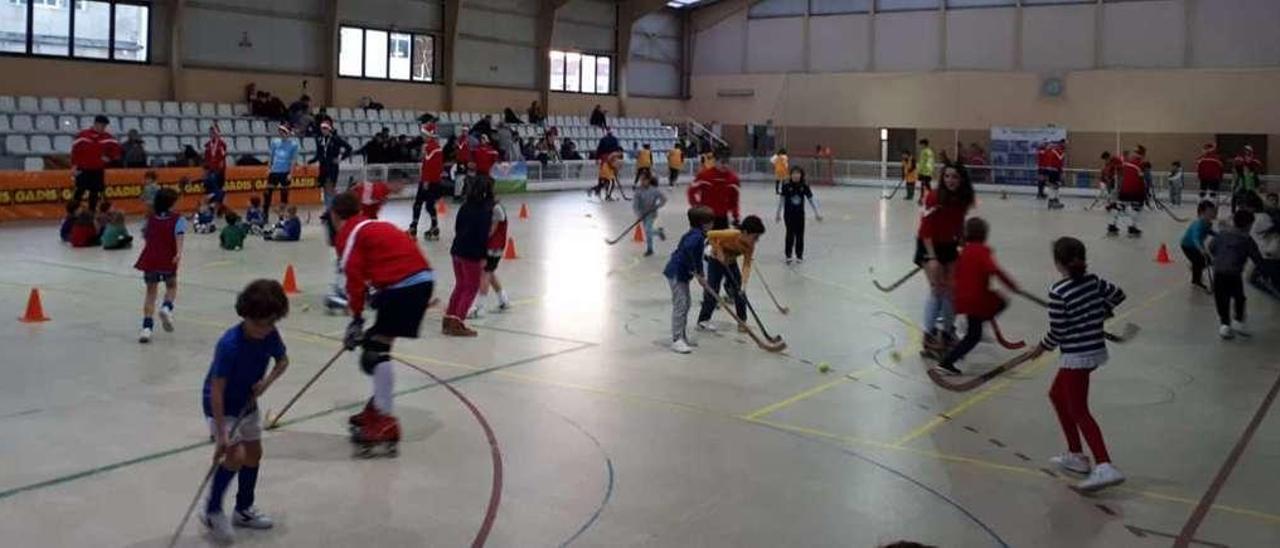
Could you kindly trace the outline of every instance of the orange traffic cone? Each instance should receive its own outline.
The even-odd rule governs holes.
[[[1167,249],[1166,245],[1162,243],[1158,251],[1155,259],[1157,263],[1162,264],[1171,264],[1172,262]]]
[[[508,238],[508,242],[504,253],[503,258],[507,260],[513,260],[519,258],[516,250],[516,245],[513,238]]]
[[[24,323],[37,323],[51,320],[45,314],[43,310],[41,298],[38,289],[32,288],[29,297],[26,309],[24,315],[18,319]]]
[[[522,203],[518,216],[519,219],[526,220],[529,218],[529,212],[526,204]]]
[[[436,202],[436,209],[437,215],[447,215],[447,208],[445,200],[441,199]]]
[[[636,225],[635,229],[633,233],[633,241],[637,243],[641,243],[645,242],[645,237],[643,229],[640,225]]]
[[[297,294],[301,292],[297,284],[296,277],[293,265],[289,264],[286,269],[283,282],[283,287],[286,294]]]

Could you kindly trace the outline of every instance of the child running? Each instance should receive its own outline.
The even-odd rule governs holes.
[[[1206,291],[1212,291],[1203,283],[1202,276],[1207,265],[1208,255],[1205,244],[1207,239],[1215,234],[1212,226],[1218,215],[1218,208],[1214,202],[1207,200],[1202,200],[1197,207],[1197,217],[1188,227],[1181,240],[1181,247],[1191,266],[1191,284]]]
[[[714,215],[710,209],[704,206],[697,206],[689,209],[687,213],[690,229],[681,238],[676,248],[673,252],[663,272],[671,289],[673,306],[672,321],[672,351],[682,354],[690,353],[692,349],[686,333],[687,318],[691,303],[689,285],[694,276],[703,278],[703,262],[702,255],[706,242],[706,235],[712,224]]]
[[[1237,203],[1240,208],[1232,215],[1232,229],[1223,230],[1210,240],[1208,250],[1213,262],[1213,293],[1220,323],[1219,335],[1223,340],[1232,339],[1236,335],[1249,336],[1245,322],[1245,301],[1243,273],[1246,262],[1252,260],[1256,268],[1263,268],[1263,262],[1259,248],[1250,233],[1256,217],[1249,207]]]
[[[917,243],[914,262],[924,270],[930,284],[930,291],[926,299],[924,318],[924,347],[927,356],[942,356],[954,341],[954,323],[955,313],[951,296],[955,261],[958,257],[958,243],[963,233],[965,216],[974,203],[974,193],[967,171],[961,164],[947,164],[942,170],[941,183],[935,191],[923,190],[923,211],[917,235]]]
[[[177,290],[177,272],[181,260],[184,236],[188,229],[187,218],[170,211],[178,199],[178,193],[170,188],[163,188],[157,192],[153,206],[154,211],[148,218],[142,233],[145,243],[142,251],[135,264],[136,269],[142,271],[146,288],[143,311],[143,320],[138,342],[145,344],[151,341],[154,328],[155,303],[160,282],[165,284],[165,292],[159,312],[165,332],[173,332],[174,306]]]
[[[390,354],[395,338],[417,338],[434,286],[434,276],[427,259],[413,238],[392,223],[366,218],[360,212],[360,199],[349,191],[335,197],[331,208],[338,230],[335,247],[346,282],[347,304],[351,317],[343,343],[348,350],[362,349],[359,361],[361,371],[372,376],[373,395],[362,411],[348,419],[355,432],[353,440],[361,446],[360,457],[374,456],[373,446],[382,445],[393,457],[400,435],[399,423],[393,415],[394,378]],[[366,331],[363,314],[366,298],[371,289],[374,293],[370,306],[378,311],[374,325]]]
[[[646,247],[645,258],[654,254],[653,243],[655,235],[664,241],[666,237],[665,232],[662,228],[655,229],[654,224],[656,222],[658,210],[666,205],[668,199],[658,188],[658,181],[650,172],[645,172],[639,180],[641,186],[637,189],[632,203],[633,211],[642,221]]]
[[[1036,359],[1045,352],[1060,348],[1059,369],[1048,393],[1067,441],[1068,453],[1050,458],[1051,463],[1067,471],[1089,476],[1075,487],[1082,492],[1092,492],[1121,483],[1126,479],[1112,464],[1100,429],[1088,407],[1090,374],[1109,359],[1102,323],[1126,297],[1120,288],[1087,271],[1086,248],[1077,238],[1063,237],[1053,243],[1053,254],[1056,268],[1065,278],[1055,283],[1049,290],[1049,332],[1038,346],[1029,353],[1028,359]],[[1091,467],[1089,459],[1082,451],[1081,435],[1093,454],[1095,465]]]
[[[785,241],[784,245],[785,261],[788,265],[793,263],[792,255],[794,250],[797,263],[804,263],[804,240],[805,220],[804,203],[806,199],[812,208],[816,219],[821,222],[822,218],[811,189],[807,183],[805,171],[799,166],[791,167],[786,183],[781,186],[778,192],[779,198],[775,222],[785,220]]]
[[[954,365],[966,356],[980,341],[984,323],[990,322],[1007,307],[1007,299],[990,289],[990,280],[994,276],[1016,294],[1022,291],[1016,282],[1003,271],[995,261],[993,251],[986,244],[989,232],[989,225],[983,218],[971,217],[965,223],[965,244],[956,262],[955,277],[954,306],[956,313],[966,315],[967,325],[965,336],[946,354],[936,367],[953,374],[961,374]]]
[[[466,325],[463,319],[467,317],[480,287],[484,262],[488,255],[488,242],[494,230],[493,217],[493,198],[490,186],[478,183],[482,180],[478,178],[466,187],[466,200],[458,210],[455,221],[455,235],[450,249],[455,277],[455,283],[442,323],[442,333],[448,336],[475,337],[478,333]]]
[[[771,159],[775,180],[775,194],[780,194],[782,185],[790,179],[791,168],[789,164],[789,159],[785,148],[780,148],[777,152]]]
[[[723,281],[726,291],[732,298],[735,305],[736,321],[741,322],[747,320],[746,312],[745,287],[750,275],[756,243],[765,232],[765,226],[759,217],[750,214],[741,222],[741,229],[720,229],[707,232],[707,241],[711,250],[711,260],[708,261],[707,284],[711,291],[705,291],[697,321],[698,329],[709,332],[716,332],[716,327],[709,321],[717,307],[718,295]],[[740,270],[736,259],[740,256],[743,260]],[[739,330],[744,332],[745,326],[739,322]]]
[[[256,401],[287,369],[289,362],[285,345],[275,325],[289,314],[289,302],[281,285],[273,280],[260,279],[250,283],[237,297],[235,309],[242,321],[225,332],[216,345],[213,359],[203,383],[202,398],[203,413],[216,445],[215,459],[222,458],[214,472],[208,498],[200,519],[216,540],[225,544],[233,541],[232,525],[254,529],[271,529],[275,523],[254,506],[256,485],[262,456],[262,416]],[[230,520],[223,512],[223,498],[233,478],[239,477],[233,516]],[[273,359],[274,365],[268,375],[267,366]]]
[[[491,227],[486,247],[486,256],[481,278],[478,296],[471,306],[468,318],[478,318],[483,316],[483,299],[489,295],[491,287],[497,296],[496,310],[500,312],[505,311],[510,307],[510,302],[501,282],[496,275],[496,270],[506,250],[508,234],[508,218],[505,209],[497,199],[494,193],[494,179],[489,179],[483,182],[487,187],[492,199],[492,206]]]

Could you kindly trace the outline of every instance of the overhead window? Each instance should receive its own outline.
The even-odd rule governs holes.
[[[550,53],[550,90],[591,94],[608,94],[612,92],[612,75],[611,66],[612,60],[611,56],[553,50]]]
[[[34,55],[131,62],[149,62],[149,41],[150,5],[142,2],[103,0],[6,0],[0,4],[0,52]]]
[[[347,77],[426,82],[435,81],[435,36],[428,34],[399,32],[342,25],[339,30],[338,61],[339,76]]]

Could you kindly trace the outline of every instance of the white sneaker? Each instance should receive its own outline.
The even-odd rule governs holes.
[[[1233,321],[1231,325],[1231,328],[1234,333],[1247,337],[1251,333],[1247,330],[1247,326],[1244,321]]]
[[[509,309],[511,305],[509,298],[505,292],[505,291],[498,293],[498,309],[502,311]]]
[[[671,348],[672,351],[681,354],[688,354],[692,352],[692,349],[684,339],[678,339],[672,343]]]
[[[1064,453],[1064,454],[1052,457],[1048,460],[1059,468],[1067,471],[1079,474],[1088,474],[1092,471],[1089,459],[1085,455],[1078,453]]]
[[[789,257],[784,259],[785,264],[789,265],[793,264],[794,260],[791,258]]]
[[[148,343],[152,340],[153,331],[151,328],[145,327],[141,329],[139,337],[139,343]]]
[[[228,544],[234,542],[234,533],[229,518],[223,513],[210,514],[205,513],[201,515],[201,521],[208,531],[211,537],[219,543]]]
[[[705,321],[703,322],[699,322],[696,324],[698,331],[712,332],[716,332],[717,330],[716,326],[709,321]]]
[[[273,520],[261,512],[254,506],[246,510],[238,510],[234,512],[233,524],[238,527],[257,529],[271,529],[274,525]]]
[[[1219,337],[1225,340],[1229,340],[1234,338],[1234,333],[1230,325],[1221,325],[1218,331]]]
[[[477,305],[473,305],[467,315],[467,319],[478,319],[483,318],[484,313],[482,307]]]
[[[1117,469],[1109,463],[1103,463],[1096,466],[1089,475],[1089,477],[1075,486],[1078,490],[1086,492],[1094,492],[1105,488],[1123,483],[1125,479],[1118,469]]]
[[[173,323],[174,317],[174,312],[167,307],[161,306],[159,310],[159,315],[163,329],[167,332],[174,332],[174,327]]]

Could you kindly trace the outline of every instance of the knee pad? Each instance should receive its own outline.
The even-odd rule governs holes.
[[[389,361],[391,345],[367,338],[361,343],[362,349],[360,357],[360,367],[363,373],[367,375],[372,375],[377,365],[385,361]]]

